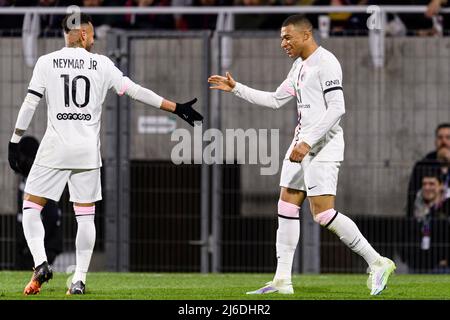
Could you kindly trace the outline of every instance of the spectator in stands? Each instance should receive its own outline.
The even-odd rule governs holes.
[[[427,36],[436,35],[438,31],[431,18],[431,16],[420,13],[415,14],[407,13],[399,13],[398,15],[408,31],[408,34],[420,36]],[[379,5],[408,5],[425,6],[430,4],[430,0],[378,0]]]
[[[51,30],[57,30],[57,32],[60,32],[61,23],[64,17],[64,14],[60,15],[44,14],[46,15],[40,15],[41,21],[41,30],[44,34]],[[72,5],[82,6],[82,1],[80,0],[71,1],[65,0],[37,0],[37,6],[44,7],[66,7]]]
[[[279,30],[281,25],[290,14],[270,14],[270,19],[267,19],[265,23],[262,25],[262,29]],[[314,5],[317,0],[268,0],[268,4],[272,6],[307,6]],[[306,14],[305,16],[312,22],[313,28],[317,28],[318,24],[317,25],[317,20],[318,14]]]
[[[235,30],[278,30],[283,22],[290,14],[240,14],[235,16]],[[314,5],[317,0],[234,0],[234,6],[291,6]],[[309,19],[313,16],[313,21],[317,20],[313,15],[308,15]]]
[[[175,19],[176,29],[181,30],[215,30],[217,21],[217,14],[208,14],[200,15],[196,15],[175,15]],[[191,6],[195,7],[212,6],[228,6],[232,5],[232,0],[172,0],[172,6]]]
[[[406,250],[406,258],[408,265],[412,268],[413,272],[448,272],[449,262],[450,234],[450,198],[446,197],[442,171],[437,167],[430,167],[426,172],[422,178],[421,188],[417,193],[414,203],[414,218],[411,222],[411,228],[407,232],[407,238],[408,242],[412,247]]]
[[[4,15],[0,21],[0,29],[8,29],[13,28],[17,28],[22,25],[18,23],[14,23],[15,19],[13,19],[18,17],[16,16],[12,17],[11,15]],[[3,7],[7,7],[12,5],[13,4],[12,0],[0,0],[0,8]],[[2,35],[6,33],[2,32]]]
[[[341,12],[337,13],[329,13],[330,18],[331,22],[330,33],[336,35],[343,34],[348,30],[361,31],[367,32],[367,20],[369,16],[368,14],[352,13]],[[315,5],[337,6],[360,5],[368,5],[376,3],[372,0],[315,0]]]
[[[56,201],[49,200],[42,210],[41,214],[45,232],[45,245],[48,261],[51,265],[56,258],[62,251],[62,238],[61,211]],[[34,137],[28,136],[22,138],[19,144],[19,149],[20,159],[19,163],[20,173],[20,182],[17,194],[17,200],[18,208],[22,208],[23,194],[26,180],[30,171],[36,155],[40,143]],[[22,224],[22,212],[17,213],[16,236],[16,269],[21,270],[29,270],[34,266],[34,262],[25,239]]]
[[[437,167],[441,170],[443,175],[444,187],[448,190],[450,182],[450,173],[448,168],[450,161],[450,123],[443,123],[438,125],[435,131],[435,144],[436,150],[428,153],[424,158],[415,163],[409,182],[407,204],[407,216],[412,217],[413,213],[414,200],[418,191],[421,186],[423,176],[430,168]]]
[[[235,16],[235,30],[263,30],[268,28],[266,27],[270,22],[271,16],[266,14],[240,14]],[[247,6],[265,6],[270,4],[269,0],[235,0],[234,5]],[[280,28],[280,26],[277,27]]]
[[[126,26],[125,15],[91,15],[93,19],[94,26],[96,27],[96,36],[102,37],[105,31],[109,29],[108,27],[124,28]],[[126,0],[82,0],[83,7],[120,7],[125,5]]]
[[[438,17],[439,15],[439,12],[442,7],[448,7],[450,6],[450,2],[447,0],[430,0],[426,10],[425,16],[431,19],[434,17]],[[450,28],[450,15],[448,14],[444,14],[440,15],[442,17],[442,21],[438,21],[441,19],[437,19],[438,23],[441,23],[443,29],[445,30],[449,30]]]
[[[128,27],[134,29],[174,29],[175,25],[174,19],[172,15],[168,15],[166,14],[162,15],[148,14],[141,14],[137,15],[126,15],[125,19],[126,19]],[[124,6],[130,6],[145,7],[152,6],[156,7],[163,6],[170,6],[170,0],[127,0]]]

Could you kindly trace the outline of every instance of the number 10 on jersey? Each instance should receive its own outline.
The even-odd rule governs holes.
[[[86,106],[89,102],[90,96],[90,81],[86,76],[80,75],[74,77],[71,82],[68,74],[62,74],[61,77],[64,81],[64,101],[65,107],[70,107],[70,98],[69,96],[71,90],[72,99],[73,104],[78,108],[82,108]],[[83,102],[77,102],[77,84],[79,80],[83,80],[85,83],[85,89],[84,98]]]

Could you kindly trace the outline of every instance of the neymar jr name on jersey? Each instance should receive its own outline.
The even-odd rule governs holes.
[[[82,59],[76,59],[60,58],[56,58],[54,59],[53,60],[53,68],[58,68],[62,69],[64,68],[81,69],[85,69],[84,65],[85,61]],[[97,61],[93,59],[90,59],[89,64],[88,70],[96,70],[97,65]]]

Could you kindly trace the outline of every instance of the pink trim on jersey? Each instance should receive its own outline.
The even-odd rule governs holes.
[[[31,208],[41,211],[43,208],[44,207],[36,203],[30,201],[24,200],[23,203],[23,208]]]
[[[314,220],[322,226],[327,224],[333,217],[336,213],[336,210],[334,209],[329,209],[325,211],[318,214],[314,217]]]
[[[123,96],[128,88],[128,85],[124,84],[121,89],[118,93],[119,96]]]
[[[299,88],[303,88],[304,87],[304,83],[301,78],[302,73],[305,76],[308,71],[309,74],[309,69],[307,62],[303,62],[298,75],[297,85]]]
[[[294,204],[284,201],[280,199],[278,202],[278,213],[283,216],[299,218],[299,211],[300,207]]]
[[[74,209],[76,215],[90,215],[95,214],[95,205],[93,206],[85,207],[77,206],[73,205]]]
[[[288,94],[292,96],[296,96],[296,94],[295,90],[287,85],[284,85],[283,88],[284,91],[288,93]]]

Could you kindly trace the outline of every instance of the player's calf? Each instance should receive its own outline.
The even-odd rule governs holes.
[[[381,257],[379,253],[374,250],[374,249],[367,240],[361,233],[359,229],[351,219],[345,215],[333,209],[330,209],[315,215],[314,220],[324,227],[336,234],[342,242],[354,252],[358,254],[364,258],[370,267],[374,263]]]

